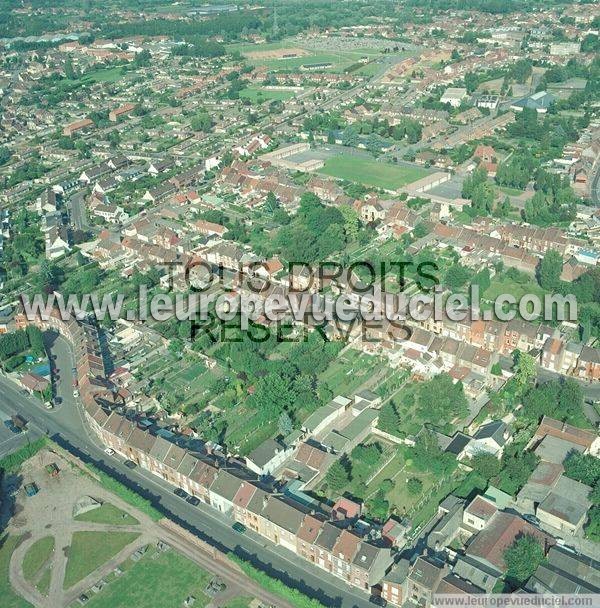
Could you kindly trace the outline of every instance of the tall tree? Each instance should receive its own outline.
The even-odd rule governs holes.
[[[550,291],[556,291],[560,285],[560,278],[562,271],[563,261],[561,256],[556,250],[549,250],[544,256],[539,265],[537,275],[540,286]]]
[[[525,535],[516,539],[512,545],[505,550],[504,555],[504,560],[507,567],[507,579],[516,586],[519,586],[532,576],[535,571],[544,559],[544,553],[541,543],[532,535]]]

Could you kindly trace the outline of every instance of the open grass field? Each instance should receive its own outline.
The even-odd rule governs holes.
[[[55,543],[53,536],[47,536],[36,541],[29,549],[25,555],[22,566],[25,579],[31,583],[41,568],[48,560],[54,551]]]
[[[136,525],[139,523],[137,519],[113,505],[105,502],[103,505],[96,509],[80,515],[75,518],[78,521],[84,521],[94,523],[113,525]]]
[[[10,536],[7,534],[0,536],[0,604],[3,608],[33,608],[30,604],[15,593],[12,588],[9,581],[9,563],[13,552],[20,542],[20,538],[16,536]]]
[[[51,581],[52,571],[51,567],[45,568],[36,585],[37,590],[44,596],[47,596],[49,589]]]
[[[211,575],[186,558],[172,550],[157,554],[155,550],[150,550],[137,562],[127,561],[120,567],[124,572],[120,577],[109,579],[109,584],[99,594],[92,597],[87,604],[90,608],[180,608],[187,597],[193,596],[197,599],[193,608],[201,608],[207,605],[209,600],[202,591],[210,579]],[[232,607],[241,608],[248,604],[232,603]]]
[[[274,90],[257,87],[248,87],[239,92],[239,94],[241,99],[247,99],[253,103],[261,103],[265,101],[285,101],[293,98],[296,94],[296,92],[291,90]]]
[[[296,71],[304,64],[331,63],[330,67],[325,68],[324,71],[342,72],[359,61],[363,56],[375,57],[381,54],[379,50],[375,48],[340,49],[332,48],[315,49],[303,48],[301,42],[294,40],[285,40],[274,43],[256,44],[238,44],[228,45],[228,51],[239,51],[252,65],[265,66],[273,70],[288,71]],[[295,56],[284,57],[286,54],[295,55]]]
[[[106,532],[84,531],[86,532],[74,532],[69,552],[64,581],[64,588],[68,589],[108,561],[125,547],[139,537],[139,533],[129,532]]]
[[[396,190],[408,184],[424,177],[429,173],[425,170],[417,167],[409,167],[389,164],[357,156],[343,156],[339,155],[326,160],[324,166],[320,172],[332,177],[360,183],[366,186],[382,188],[388,190]]]

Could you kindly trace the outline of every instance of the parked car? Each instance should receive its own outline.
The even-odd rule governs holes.
[[[540,524],[540,520],[535,516],[530,514],[525,514],[521,516],[523,517],[523,519],[529,523],[536,526]]]
[[[124,463],[124,465],[130,469],[133,469],[137,467],[137,465],[134,461],[130,460],[125,460]]]
[[[15,425],[12,420],[8,419],[4,421],[4,425],[13,433],[17,434],[22,432],[22,430]]]
[[[232,526],[232,529],[237,532],[242,534],[246,532],[246,528],[243,524],[239,522],[235,522]]]
[[[186,498],[186,502],[187,502],[193,506],[197,506],[200,504],[200,500],[197,497],[193,496],[188,496],[188,498]]]
[[[384,608],[387,606],[387,602],[384,598],[379,595],[371,595],[369,599],[370,602],[376,605],[381,606]]]
[[[189,494],[184,490],[180,488],[175,488],[174,490],[174,494],[181,498],[186,499],[189,497]]]
[[[112,448],[108,447],[104,450],[105,454],[106,454],[110,456],[114,456],[115,452]]]

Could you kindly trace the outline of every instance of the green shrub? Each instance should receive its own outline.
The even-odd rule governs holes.
[[[326,608],[318,600],[312,599],[302,593],[296,589],[289,587],[281,581],[270,576],[266,573],[256,568],[247,561],[231,553],[230,553],[229,558],[240,566],[247,576],[254,580],[262,587],[286,600],[297,608]]]
[[[144,513],[156,522],[165,516],[152,505],[151,502],[95,466],[88,464],[87,468],[98,478],[99,482],[104,488],[113,493],[135,508]]]
[[[32,457],[47,445],[48,441],[45,436],[31,443],[20,448],[14,452],[6,456],[0,460],[0,471],[7,473],[12,473],[17,471],[25,461]]]

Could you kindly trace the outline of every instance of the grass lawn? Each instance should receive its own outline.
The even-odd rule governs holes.
[[[380,162],[357,156],[343,156],[339,155],[328,159],[320,172],[330,176],[389,190],[396,190],[407,184],[422,178],[429,174],[427,170],[416,167],[408,167]]]
[[[83,521],[95,523],[114,525],[136,525],[139,523],[137,519],[113,505],[108,503],[105,503],[98,508],[80,515],[75,518],[78,521]]]
[[[325,383],[336,397],[337,394],[349,395],[370,378],[373,372],[382,365],[379,358],[359,353],[358,351],[351,349],[332,361],[328,368],[318,376],[319,383]]]
[[[243,597],[245,598],[236,598],[230,601],[226,604],[225,608],[249,608],[251,601],[252,603],[252,598]]]
[[[119,533],[113,532],[104,532],[87,531],[74,533],[71,546],[68,551],[68,560],[65,573],[64,588],[68,589],[98,568],[139,537],[138,533],[123,532]]]
[[[52,567],[46,567],[44,571],[37,584],[36,585],[37,590],[44,596],[47,596],[49,589],[51,581],[52,571]]]
[[[210,574],[200,568],[193,562],[172,550],[158,554],[153,550],[149,550],[139,562],[128,561],[121,567],[124,572],[121,576],[110,579],[110,583],[97,595],[91,597],[87,605],[91,608],[180,608],[186,598],[192,595],[196,598],[194,608],[203,608],[209,601],[202,591],[211,578]],[[242,608],[243,604],[231,604],[236,608]]]
[[[36,541],[25,554],[23,562],[23,573],[26,580],[31,582],[39,571],[41,567],[45,564],[52,554],[54,550],[55,542],[53,536],[47,536]]]
[[[518,305],[520,299],[526,294],[533,294],[543,300],[546,291],[537,285],[533,278],[528,283],[518,283],[506,277],[501,276],[492,278],[490,287],[481,295],[481,299],[489,302],[482,302],[482,309],[486,308],[486,305],[496,300],[500,294],[510,294],[515,298]]]
[[[522,195],[525,191],[514,188],[501,186],[500,185],[499,190],[502,192],[510,196],[518,196]]]
[[[248,87],[239,92],[240,99],[247,99],[254,103],[261,103],[265,101],[285,101],[292,98],[296,95],[296,91],[286,90],[272,90],[259,87]]]
[[[30,604],[15,593],[12,588],[9,581],[9,563],[13,552],[19,543],[20,538],[15,536],[10,536],[6,534],[0,537],[0,596],[2,599],[2,608],[33,608]]]
[[[96,70],[84,75],[81,81],[87,83],[93,83],[106,82],[113,83],[121,79],[123,75],[121,71],[121,66]]]

